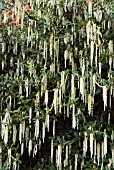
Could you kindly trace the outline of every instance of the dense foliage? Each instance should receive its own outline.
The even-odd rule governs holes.
[[[22,169],[26,168],[43,170],[47,169],[54,170],[79,170],[84,169],[88,170],[96,169],[109,170],[114,169],[114,86],[114,53],[113,49],[114,41],[114,2],[103,0],[81,0],[77,1],[57,0],[31,0],[28,5],[27,2],[19,0],[11,1],[6,1],[0,0],[0,23],[0,63],[1,67],[0,74],[0,126],[1,130],[0,143],[0,169]]]

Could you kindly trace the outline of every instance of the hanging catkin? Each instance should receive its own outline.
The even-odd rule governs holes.
[[[28,29],[28,33],[27,42],[27,46],[28,46],[30,39],[30,25],[29,23]]]
[[[61,90],[61,86],[59,89],[59,102],[58,100],[59,107],[59,111],[61,114],[62,102]]]
[[[55,120],[53,120],[53,135],[55,138]]]
[[[65,71],[62,71],[61,76],[61,84],[62,94],[62,98],[65,91]]]
[[[84,159],[82,159],[81,164],[81,170],[83,169],[84,163]],[[71,168],[71,170],[72,170],[72,169]]]
[[[58,147],[56,150],[56,164],[58,165]],[[58,168],[58,166],[56,167]]]
[[[87,147],[88,137],[87,139],[87,134],[88,133],[84,132],[84,136],[83,147],[83,156],[86,157]]]
[[[19,88],[19,94],[22,95],[22,85],[20,83]]]
[[[25,126],[26,128],[25,120],[23,120],[22,125],[23,123],[22,130],[22,136],[24,140],[25,134]]]
[[[57,170],[62,170],[62,147],[59,143],[58,147],[58,151],[57,162]]]
[[[10,169],[11,165],[11,148],[9,148],[8,151],[8,166]]]
[[[46,56],[46,41],[44,41],[44,46],[43,57],[45,60]]]
[[[58,37],[55,37],[54,40],[54,65],[56,65],[56,62],[58,64],[59,50],[59,41]],[[57,67],[57,71],[59,71],[59,68],[58,70],[59,67]],[[55,68],[54,70],[54,76],[55,74]],[[57,64],[57,66],[58,66],[58,65]]]
[[[64,57],[65,69],[66,67],[66,62],[68,58],[68,50],[65,50],[64,53]]]
[[[6,11],[4,13],[4,20],[3,18],[4,25],[6,23],[8,19]]]
[[[97,143],[97,155],[98,167],[100,164],[100,152],[101,154],[100,149],[100,143]]]
[[[26,143],[26,147],[27,149],[29,138],[29,129],[30,128],[26,127],[25,135]]]
[[[103,86],[103,95],[104,107],[104,112],[107,106],[107,86],[105,86],[107,85]]]
[[[93,137],[93,133],[90,133],[90,149],[91,159],[93,156],[93,147],[94,147],[93,143],[94,139]]]
[[[27,98],[29,94],[28,87],[28,82],[29,84],[28,77],[25,81],[25,88],[26,92],[26,96]]]
[[[28,152],[29,156],[30,156],[32,149],[32,140],[30,138],[28,148]]]
[[[29,124],[31,124],[32,114],[32,107],[30,107],[29,112]],[[30,126],[31,128],[31,125]]]
[[[111,150],[112,152],[112,165],[114,169],[114,147],[113,145]]]
[[[21,155],[23,155],[24,149],[24,142],[22,142],[21,145]]]
[[[99,62],[99,73],[101,76],[101,72],[102,64],[103,63]]]
[[[17,67],[16,71],[17,81],[19,77],[19,67],[20,63],[18,58],[17,63]]]
[[[76,126],[76,122],[75,111],[75,104],[73,104],[72,115],[72,127],[74,130]]]
[[[109,54],[109,62],[110,68],[111,70],[113,58],[111,54],[113,53],[113,41],[111,39],[108,44],[109,52],[110,56]]]
[[[57,108],[58,102],[57,104],[58,100],[58,89],[54,89],[54,102],[53,100],[54,104],[54,109],[56,115],[57,113]]]
[[[106,129],[104,132],[104,154],[106,157],[107,151],[107,138]]]
[[[86,26],[87,39],[87,45],[89,45],[90,39],[91,35],[90,37],[91,29],[91,24],[90,20],[89,20]]]
[[[114,140],[114,130],[112,130],[111,139],[113,143]]]
[[[85,59],[83,57],[82,62],[82,76],[84,76],[85,70]]]
[[[3,41],[2,46],[2,53],[6,52],[5,51],[5,43]]]
[[[23,24],[25,11],[24,7],[22,8],[21,19],[21,29],[23,29]]]
[[[51,139],[51,163],[53,163],[53,154],[54,150],[53,145],[53,139]]]
[[[36,107],[37,107],[40,101],[40,93],[38,91],[36,95],[36,100],[35,101]]]
[[[79,117],[77,116],[76,119],[77,131],[79,128]],[[81,113],[81,111],[79,107],[77,110],[77,115],[78,115],[82,114]]]
[[[65,166],[65,168],[68,164],[68,150],[69,148],[67,144],[66,147],[66,153],[65,156],[66,154],[65,160],[65,164],[64,162]]]
[[[95,95],[96,87],[96,83],[95,85],[96,77],[94,73],[93,78],[93,84],[92,82],[93,86],[93,97]]]
[[[44,91],[46,91],[47,87],[47,73],[45,71],[43,83],[44,83]]]
[[[8,142],[8,124],[5,124],[4,133],[4,140],[5,146]]]
[[[94,163],[96,163],[96,161],[97,149],[96,139],[94,139]]]
[[[34,144],[33,157],[36,155],[38,150],[37,149],[37,144]]]
[[[75,166],[74,170],[79,170],[77,169],[78,167],[77,168],[78,162],[78,154],[75,154]]]
[[[92,116],[93,110],[94,98],[93,96],[89,94],[88,97],[88,108],[89,116],[91,114]]]
[[[50,37],[50,56],[52,60],[53,52],[53,34],[51,34]]]
[[[75,98],[75,88],[74,81],[75,77],[74,79],[74,74],[72,74],[71,81],[71,100],[74,100]]]
[[[39,121],[40,120],[36,119],[35,126],[35,135],[36,141],[38,139],[39,133]]]
[[[4,65],[5,67],[4,59],[2,62],[2,70],[4,70]]]
[[[80,77],[80,91],[83,102],[84,100],[84,92],[85,88],[84,85],[85,87],[84,78],[82,77]]]
[[[46,114],[45,124],[47,128],[48,133],[49,131],[49,113]]]
[[[19,139],[21,145],[22,138],[23,126],[23,125],[24,124],[20,123],[19,130]]]
[[[104,142],[102,142],[101,145],[101,156],[103,162],[104,156]]]
[[[16,160],[14,160],[13,165],[13,169],[16,170],[17,169],[17,165]]]
[[[0,169],[2,169],[2,145],[0,145]]]
[[[46,90],[45,93],[45,102],[47,108],[48,102],[48,90]]]
[[[15,123],[13,126],[13,144],[15,144],[17,135],[17,131]]]
[[[42,131],[42,139],[44,144],[45,136],[45,130],[46,126],[45,128],[45,122],[43,122]]]
[[[88,2],[88,12],[89,16],[92,15],[92,1],[90,0]]]

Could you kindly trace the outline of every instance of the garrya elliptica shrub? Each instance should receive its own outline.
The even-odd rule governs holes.
[[[20,170],[23,169],[36,169],[43,170],[47,169],[52,170],[114,170],[114,78],[114,4],[113,0],[46,0],[32,0],[28,1],[18,0],[0,0],[0,92],[0,169]],[[44,154],[42,149],[46,145]]]

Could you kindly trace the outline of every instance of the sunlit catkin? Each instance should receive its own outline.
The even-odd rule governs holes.
[[[91,159],[93,156],[93,146],[94,148],[93,142],[94,140],[93,133],[90,133],[90,149]]]
[[[101,75],[102,64],[103,63],[99,62],[99,74]]]
[[[103,162],[104,156],[104,142],[102,142],[101,145],[101,156]]]
[[[76,122],[75,111],[75,104],[73,104],[72,115],[72,127],[74,130],[76,126]]]
[[[53,34],[51,34],[50,37],[50,56],[52,59],[53,53]]]
[[[29,86],[28,83],[29,83],[28,78],[25,80],[25,88],[26,92],[26,96],[27,98],[29,94],[28,87]]]
[[[106,157],[107,151],[107,138],[106,129],[104,132],[104,154]]]
[[[22,139],[22,135],[23,129],[23,125],[24,124],[20,123],[19,130],[19,140],[21,145]]]
[[[58,157],[57,164],[57,170],[62,170],[62,146],[60,145],[58,145],[58,154],[57,159]]]
[[[88,140],[87,135],[86,131],[85,133],[84,131],[84,135],[83,146],[83,156],[86,157],[87,147],[88,149],[87,144]]]
[[[51,139],[51,163],[53,163],[53,156],[54,152],[53,147],[53,139]]]
[[[100,143],[97,143],[97,157],[98,167],[100,164]]]
[[[35,126],[35,135],[36,141],[38,139],[39,133],[39,121],[40,120],[36,119]]]
[[[96,161],[97,149],[96,139],[94,139],[94,149],[93,147],[94,151],[94,163],[96,163]]]
[[[26,149],[28,144],[29,138],[29,129],[30,128],[26,127],[25,135],[26,143]]]
[[[37,144],[35,144],[34,147],[33,153],[33,157],[37,154],[38,148]]]
[[[74,80],[75,80],[74,74],[72,74],[71,83],[71,99],[74,100],[75,96],[75,84]]]
[[[84,79],[83,77],[80,77],[80,91],[82,98],[83,102],[84,100],[84,91],[85,87],[83,86],[85,86]]]
[[[43,122],[42,131],[42,139],[44,144],[45,136],[45,130],[46,126],[45,128],[45,122]]]
[[[47,108],[48,102],[48,90],[46,90],[45,93],[45,102]]]
[[[112,165],[114,169],[114,147],[113,145],[111,150],[112,152]]]
[[[21,155],[23,155],[24,149],[24,142],[22,142],[21,145]]]
[[[53,135],[55,138],[55,120],[53,120]]]
[[[77,169],[78,167],[77,168],[78,162],[78,154],[75,154],[75,166],[74,170],[79,170]]]
[[[30,156],[32,149],[32,140],[30,138],[28,148],[28,152],[29,156]]]
[[[0,169],[2,169],[2,145],[0,145]]]
[[[17,135],[17,129],[15,123],[13,126],[13,144],[15,144]]]
[[[89,20],[86,26],[86,30],[87,38],[87,44],[88,46],[90,42],[90,38],[91,28],[91,24],[90,20]]]
[[[8,125],[6,123],[5,127],[4,136],[4,140],[5,146],[8,142]]]
[[[91,67],[93,65],[93,61],[94,51],[94,42],[95,41],[91,40],[91,48],[90,55],[91,63]]]
[[[107,85],[103,86],[103,95],[104,107],[104,112],[107,106],[107,86],[105,86]]]
[[[92,15],[92,0],[89,0],[88,3],[88,14],[91,15]]]

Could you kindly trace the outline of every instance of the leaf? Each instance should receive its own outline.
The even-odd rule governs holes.
[[[79,99],[79,97],[76,98],[76,100],[75,98],[73,103],[75,104]]]
[[[100,93],[101,92],[101,88],[98,87],[95,92],[96,95]]]
[[[107,84],[107,80],[103,79],[102,78],[102,82],[103,86]]]
[[[108,81],[109,84],[113,83],[112,82],[112,78],[109,78]]]

